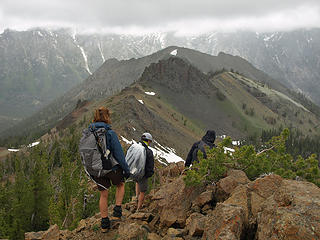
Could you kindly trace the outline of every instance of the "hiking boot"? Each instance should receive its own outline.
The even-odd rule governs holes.
[[[116,205],[113,210],[113,214],[111,219],[114,220],[121,220],[122,214],[122,210],[121,206],[118,206]]]
[[[110,221],[108,217],[104,218],[102,218],[101,221],[101,232],[106,233],[110,228]]]

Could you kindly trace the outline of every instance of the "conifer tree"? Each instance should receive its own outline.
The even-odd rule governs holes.
[[[31,157],[34,162],[33,168],[30,175],[31,177],[30,181],[31,185],[31,190],[34,198],[33,205],[33,211],[31,219],[32,229],[35,231],[44,230],[49,227],[49,216],[48,212],[50,193],[50,187],[48,169],[48,157],[45,151],[39,147],[32,152]]]

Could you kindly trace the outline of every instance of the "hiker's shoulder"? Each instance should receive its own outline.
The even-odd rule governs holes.
[[[195,142],[193,145],[193,147],[198,147],[200,145],[201,141],[202,140]]]
[[[111,126],[108,124],[104,122],[94,122],[90,124],[89,127],[90,129],[90,127],[93,128],[104,128],[109,131],[110,129],[111,131]]]

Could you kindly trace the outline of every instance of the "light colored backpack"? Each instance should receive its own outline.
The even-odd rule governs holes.
[[[145,174],[146,154],[146,150],[144,146],[140,143],[133,143],[129,148],[126,155],[126,158],[125,158],[130,170],[130,178],[134,180],[134,181],[138,181],[142,179],[143,178]]]

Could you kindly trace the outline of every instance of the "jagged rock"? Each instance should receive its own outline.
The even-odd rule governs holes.
[[[51,226],[50,227],[47,231],[33,232],[29,232],[25,233],[25,240],[35,240],[39,239],[44,240],[59,240],[59,236],[60,232],[59,233],[59,228],[56,224]]]
[[[176,177],[180,176],[184,169],[184,162],[180,161],[182,162],[174,163],[170,163],[167,167],[160,170],[159,172],[160,180],[160,185],[165,184],[171,180],[172,178],[176,178]]]
[[[163,238],[161,239],[164,240],[185,240],[183,238],[179,237],[172,237],[167,235]]]
[[[148,233],[147,240],[161,240],[161,237],[155,233]]]
[[[194,202],[193,200],[193,205],[199,206],[201,207],[205,205],[207,203],[211,202],[213,200],[214,192],[212,191],[208,191],[201,193],[195,200]]]
[[[160,216],[158,215],[156,215],[149,224],[149,227],[152,229],[154,229],[156,224],[157,224],[158,220],[159,222]]]
[[[148,221],[150,219],[151,215],[151,213],[138,212],[136,213],[135,213],[129,216],[129,218],[134,219]]]
[[[205,229],[205,223],[207,219],[207,217],[199,213],[192,213],[186,221],[186,228],[188,231],[190,236],[202,236],[203,233]]]
[[[281,186],[266,200],[261,208],[261,211],[258,215],[258,224],[257,235],[258,239],[288,239],[303,240],[320,239],[320,188],[311,183],[289,180],[282,180]]]
[[[245,223],[248,224],[249,222],[249,215],[248,200],[247,196],[248,188],[246,185],[240,185],[236,187],[229,198],[225,201],[224,200],[224,204],[235,205],[241,207],[244,212],[245,218]]]
[[[222,179],[217,183],[216,198],[218,202],[221,202],[226,200],[237,186],[240,184],[246,184],[250,182],[246,175],[243,171],[231,169],[227,173],[227,177],[226,177]]]
[[[236,240],[240,239],[241,234],[243,230],[245,217],[243,209],[241,207],[222,203],[218,203],[215,209],[212,213],[207,216],[207,219],[204,233],[202,237],[203,240],[213,240],[219,239],[224,240],[228,239],[229,240]]]
[[[167,231],[167,235],[171,237],[180,237],[184,234],[184,230],[183,229],[169,228]]]
[[[272,174],[267,176],[263,178],[259,178],[252,182],[246,185],[240,185],[235,188],[231,195],[224,203],[226,204],[230,204],[242,207],[244,211],[245,215],[245,223],[246,225],[250,224],[255,223],[259,212],[261,211],[261,207],[266,199],[270,196],[275,193],[276,190],[280,187],[283,180],[280,176]]]
[[[200,187],[186,187],[182,176],[177,178],[173,181],[165,185],[158,191],[152,196],[152,202],[149,208],[150,212],[154,210],[159,212],[160,220],[161,225],[169,227],[175,223],[182,228],[185,226],[185,222],[193,200],[201,193],[204,189]]]
[[[60,233],[59,240],[67,240],[72,238],[73,233],[71,231],[67,230],[60,230]]]
[[[212,210],[212,208],[211,204],[206,204],[201,210],[202,213],[207,213]]]
[[[83,230],[83,228],[84,230],[87,224],[85,219],[82,219],[79,223],[77,228],[76,231],[77,232],[79,232]]]
[[[38,232],[26,232],[25,235],[25,240],[39,240],[37,239],[41,240],[42,238],[43,233],[44,235],[44,231],[40,231]]]
[[[118,236],[120,237],[116,238],[120,240],[142,239],[147,236],[148,233],[147,233],[146,229],[134,222],[129,224],[125,222],[124,222],[120,224],[118,231]]]
[[[162,225],[170,227],[171,226],[176,222],[178,221],[182,223],[185,216],[185,215],[186,214],[182,213],[182,216],[178,215],[174,212],[174,209],[170,208],[172,209],[163,209],[160,214],[160,220]]]
[[[265,177],[256,179],[255,181],[248,184],[250,190],[256,193],[263,198],[265,198],[265,199],[272,195],[281,185],[283,180],[279,175],[272,174]]]

